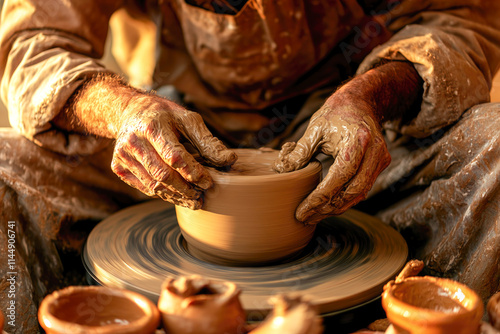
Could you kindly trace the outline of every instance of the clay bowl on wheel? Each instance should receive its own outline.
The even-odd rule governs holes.
[[[195,211],[177,206],[176,211],[177,217],[182,234],[187,242],[189,252],[199,259],[220,264],[237,266],[266,264],[287,257],[302,250],[312,238],[316,226],[305,225],[295,220],[295,211],[300,202],[316,187],[321,177],[321,164],[317,161],[313,161],[300,170],[281,174],[272,171],[272,164],[278,156],[278,151],[271,150],[237,149],[238,160],[228,172],[209,168],[216,185],[206,192],[203,209]]]
[[[396,333],[406,333],[415,334],[419,333],[434,334],[480,334],[480,324],[484,309],[481,299],[473,290],[464,285],[452,280],[427,276],[423,277],[410,277],[399,283],[389,282],[382,296],[382,305],[389,319],[393,325]]]
[[[155,305],[145,297],[137,293],[126,290],[96,286],[72,286],[55,292],[45,297],[40,306],[38,314],[38,321],[48,334],[81,334],[85,333],[104,334],[118,333],[127,334],[142,334],[155,333],[156,329],[160,322],[160,314]]]

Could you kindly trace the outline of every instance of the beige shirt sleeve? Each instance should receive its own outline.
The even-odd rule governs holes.
[[[492,77],[500,65],[500,2],[487,0],[467,1],[429,1],[412,0],[404,1],[380,19],[390,21],[388,27],[397,33],[387,42],[374,49],[359,67],[358,74],[365,72],[384,59],[411,61],[424,82],[424,91],[420,110],[416,116],[406,120],[401,119],[384,125],[386,129],[390,129],[402,134],[418,137],[425,137],[454,122],[471,106],[489,101]]]
[[[54,128],[50,121],[60,112],[68,99],[83,81],[99,72],[107,71],[98,60],[102,57],[111,14],[121,5],[120,1],[103,0],[97,1],[31,0],[6,0],[2,10],[2,23],[0,29],[0,53],[1,97],[7,106],[11,125],[28,138],[49,149],[66,154],[91,154],[107,144],[108,140],[75,133],[67,133]]]

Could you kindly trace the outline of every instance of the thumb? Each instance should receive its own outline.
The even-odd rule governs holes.
[[[288,142],[283,145],[278,157],[273,166],[274,170],[280,173],[288,172],[300,169],[307,164],[316,152],[321,142],[322,134],[321,129],[310,124],[305,133],[297,143],[292,142]]]
[[[230,166],[236,162],[237,156],[235,152],[229,149],[217,138],[213,136],[206,126],[201,116],[197,113],[186,110],[178,119],[178,128],[184,137],[188,139],[192,145],[196,148],[202,157],[210,164],[216,167]]]

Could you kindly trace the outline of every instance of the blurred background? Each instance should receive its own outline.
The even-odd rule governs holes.
[[[120,73],[118,66],[112,56],[110,51],[111,47],[111,41],[112,37],[110,33],[108,38],[106,50],[103,61],[109,69],[113,70],[116,72]],[[500,102],[500,71],[494,79],[491,94],[491,102]],[[0,101],[0,127],[5,127],[10,126],[8,119],[7,111],[2,101]],[[3,0],[0,0],[0,6],[3,4]]]

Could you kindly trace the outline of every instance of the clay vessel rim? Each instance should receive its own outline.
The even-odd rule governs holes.
[[[316,160],[312,160],[304,167],[298,170],[293,171],[284,173],[280,173],[276,172],[275,174],[267,175],[232,175],[221,173],[223,172],[214,171],[213,168],[208,168],[210,174],[215,182],[221,184],[229,183],[234,184],[253,184],[257,182],[284,182],[289,181],[295,178],[303,178],[317,173],[323,168],[320,162]]]
[[[481,301],[477,294],[471,289],[465,285],[450,279],[433,277],[431,276],[418,276],[416,277],[410,277],[399,283],[393,283],[390,287],[386,289],[382,295],[382,304],[384,305],[384,309],[390,305],[392,314],[393,313],[401,315],[404,313],[404,318],[415,316],[418,314],[420,319],[426,319],[426,321],[438,322],[445,319],[447,322],[452,318],[460,318],[466,315],[471,315],[478,312],[479,319],[483,314],[482,310],[483,306]],[[412,283],[414,282],[424,282],[435,283],[438,285],[443,287],[452,286],[458,287],[465,293],[466,297],[465,298],[471,302],[466,305],[455,299],[464,309],[460,312],[445,312],[414,306],[403,301],[395,296],[394,293],[397,289],[403,286],[407,283]]]
[[[38,315],[40,324],[45,323],[47,319],[51,324],[50,329],[54,330],[65,329],[70,329],[76,333],[100,333],[99,329],[105,329],[109,331],[121,330],[125,327],[131,331],[140,329],[148,324],[152,319],[156,322],[155,327],[159,324],[160,316],[158,309],[150,300],[138,293],[124,289],[101,286],[71,286],[58,290],[45,297],[39,308]],[[62,319],[56,316],[50,311],[53,304],[58,298],[70,296],[76,292],[96,293],[94,294],[102,293],[124,298],[133,303],[144,312],[144,315],[138,319],[130,322],[125,326],[121,324],[112,324],[104,326],[92,326],[73,323]]]
[[[241,292],[235,283],[227,281],[219,280],[208,279],[204,279],[207,282],[204,284],[212,286],[215,285],[221,285],[225,287],[225,291],[216,293],[212,296],[217,296],[217,300],[222,301],[232,298],[236,296],[240,295]],[[201,296],[198,294],[190,295],[185,297],[170,290],[167,288],[170,286],[177,280],[173,278],[166,278],[161,285],[161,292],[169,292],[174,295],[181,298],[188,298],[192,297]],[[202,276],[196,275],[187,276],[187,278],[193,280],[202,279]]]

